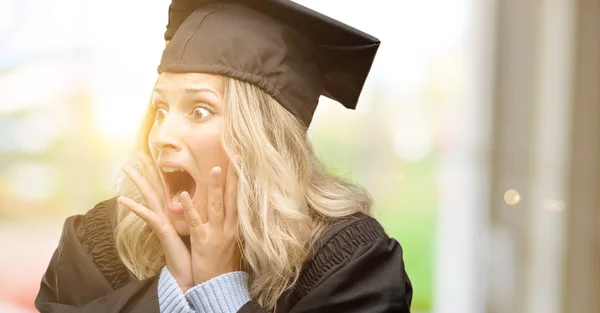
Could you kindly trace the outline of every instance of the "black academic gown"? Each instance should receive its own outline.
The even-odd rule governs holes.
[[[399,243],[386,235],[382,227],[375,219],[362,215],[356,218],[339,221],[328,228],[319,239],[313,252],[305,262],[299,279],[293,289],[278,300],[277,313],[327,313],[332,312],[359,313],[409,313],[412,296],[412,287],[404,267],[402,249]],[[158,275],[141,281],[133,278],[119,259],[114,244],[113,231],[115,224],[116,198],[99,203],[84,215],[71,216],[66,220],[59,244],[42,279],[40,290],[35,301],[36,308],[43,313],[119,312],[159,313],[157,289]],[[242,307],[237,313],[262,313],[267,312],[252,301]]]

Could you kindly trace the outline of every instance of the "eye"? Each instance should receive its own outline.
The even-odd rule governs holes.
[[[155,111],[155,120],[158,122],[160,122],[165,118],[167,114],[167,110],[163,108],[157,108]]]
[[[208,108],[204,107],[197,107],[193,110],[192,115],[193,119],[196,120],[203,120],[209,117],[213,114]]]

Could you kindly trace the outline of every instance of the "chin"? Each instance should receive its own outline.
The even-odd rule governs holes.
[[[172,222],[173,226],[175,230],[178,234],[180,236],[189,236],[190,234],[189,227],[186,220],[184,219],[178,219],[173,221]]]

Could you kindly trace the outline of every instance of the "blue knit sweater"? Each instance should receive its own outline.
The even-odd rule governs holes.
[[[161,313],[236,313],[244,304],[251,300],[248,289],[248,274],[242,271],[238,271],[224,274],[207,281],[190,289],[184,294],[178,285],[175,279],[165,265],[161,272],[158,285],[159,304]]]

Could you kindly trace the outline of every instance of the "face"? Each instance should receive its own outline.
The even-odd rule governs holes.
[[[224,107],[222,81],[219,76],[197,73],[161,73],[152,96],[152,104],[155,114],[154,124],[150,131],[148,142],[152,156],[158,168],[164,188],[168,214],[177,232],[181,235],[189,235],[189,229],[183,213],[183,207],[179,200],[179,196],[182,191],[188,191],[201,217],[206,221],[207,194],[211,169],[216,166],[221,167],[223,175],[220,176],[225,178],[229,159],[223,149],[220,141],[224,122],[223,111]]]

